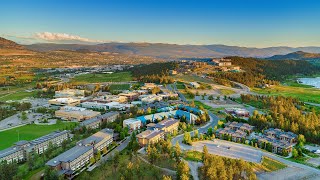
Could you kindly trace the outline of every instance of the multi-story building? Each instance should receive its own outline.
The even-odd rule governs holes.
[[[130,131],[131,130],[136,130],[141,128],[142,124],[140,120],[132,118],[128,119],[127,119],[123,121],[123,127],[128,127]]]
[[[93,110],[88,110],[84,108],[68,106],[64,106],[59,110],[55,111],[55,116],[66,120],[76,120],[81,121],[95,117],[101,114],[100,112],[92,111]]]
[[[6,161],[8,163],[18,162],[25,161],[26,159],[26,152],[24,148],[29,146],[28,142],[26,141],[20,141],[16,143],[15,144],[15,145],[11,147],[0,151],[0,162]]]
[[[147,125],[148,128],[152,130],[161,130],[165,132],[166,133],[170,133],[170,134],[174,132],[174,131],[178,131],[179,123],[179,121],[174,119],[167,119],[165,120],[158,122],[160,123],[155,124],[151,123]]]
[[[75,106],[80,104],[80,100],[79,99],[67,98],[55,98],[57,99],[52,99],[47,102],[52,106],[59,106],[57,107],[66,106]]]
[[[75,172],[81,169],[90,163],[90,158],[94,157],[94,153],[93,146],[80,146],[78,145],[74,147],[54,158],[47,162],[46,165],[58,171],[60,173],[58,174],[63,174],[69,178],[73,178],[75,174]]]
[[[56,131],[49,134],[41,137],[34,140],[30,141],[30,146],[29,151],[32,151],[38,154],[41,154],[48,149],[50,144],[54,146],[60,146],[62,142],[68,139],[69,139],[69,131],[65,130],[63,131]]]
[[[104,129],[100,131],[85,139],[78,142],[77,144],[81,146],[81,145],[88,146],[93,146],[95,152],[96,151],[101,151],[105,148],[106,148],[112,143],[113,139],[113,131],[109,129]]]
[[[73,97],[77,97],[81,98],[85,96],[85,92],[84,90],[72,89],[66,89],[59,91],[55,91],[55,96],[53,97],[58,98],[64,98]]]
[[[135,92],[129,92],[127,93],[120,93],[119,96],[123,96],[127,98],[129,102],[130,101],[133,101],[137,99],[138,99],[139,95],[139,93]]]
[[[108,108],[107,104],[103,103],[95,102],[90,102],[89,101],[81,103],[81,107],[91,109],[107,110]]]
[[[144,131],[136,136],[141,147],[142,146],[146,146],[146,145],[155,143],[161,140],[162,139],[164,139],[164,133],[165,135],[164,131],[160,130],[147,130],[145,131]]]
[[[68,139],[69,137],[69,131],[65,130],[63,131],[56,131],[47,135],[41,137],[36,139],[29,142],[24,140],[17,142],[11,147],[4,150],[0,151],[0,162],[3,161],[7,161],[8,163],[17,162],[23,161],[26,160],[27,156],[28,153],[32,153],[34,152],[38,154],[41,154],[47,150],[49,146],[50,143],[54,146],[60,146],[63,141]]]
[[[96,117],[85,120],[80,123],[80,126],[86,126],[86,128],[89,128],[94,129],[99,128],[100,125],[104,122],[109,122],[107,123],[114,122],[116,120],[119,115],[119,113],[114,111],[115,112],[110,112],[97,116]]]
[[[141,87],[142,90],[150,90],[155,88],[156,86],[157,88],[157,85],[153,83],[145,83],[144,86]]]

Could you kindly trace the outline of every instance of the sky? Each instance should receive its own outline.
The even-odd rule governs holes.
[[[0,36],[24,44],[29,44],[42,42],[63,43],[77,43],[94,44],[106,42],[141,42],[183,44],[219,44],[250,47],[289,46],[293,47],[312,46],[320,46],[320,0],[314,0],[186,0],[68,0],[1,0],[0,7]]]

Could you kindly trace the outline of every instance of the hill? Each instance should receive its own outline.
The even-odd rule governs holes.
[[[31,51],[26,49],[25,47],[14,42],[10,40],[0,37],[0,55],[8,56],[13,55],[31,55],[35,53]]]
[[[266,59],[270,60],[320,60],[320,54],[318,53],[309,53],[301,51],[298,51],[284,55],[276,55]]]
[[[81,49],[85,49],[90,51],[101,52],[114,52],[124,54],[137,55],[159,57],[163,58],[182,57],[216,57],[233,56],[252,57],[265,58],[276,55],[283,55],[294,52],[299,51],[303,51],[311,53],[320,53],[320,47],[300,47],[296,48],[288,47],[275,47],[261,48],[241,47],[237,46],[215,45],[181,45],[175,44],[153,43],[107,43],[94,45],[74,44],[61,44],[45,43],[43,44],[39,44],[25,45],[26,48],[33,50],[45,52],[49,51],[60,50],[70,50],[75,51]]]

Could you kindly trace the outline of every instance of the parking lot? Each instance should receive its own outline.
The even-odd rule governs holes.
[[[262,156],[262,155],[261,151],[233,143],[233,144],[228,143],[228,144],[223,141],[221,141],[217,139],[213,140],[215,141],[208,141],[194,142],[192,145],[192,149],[199,151],[203,151],[203,146],[206,145],[210,154],[214,154],[231,158],[240,159],[240,158],[251,162],[261,162]]]

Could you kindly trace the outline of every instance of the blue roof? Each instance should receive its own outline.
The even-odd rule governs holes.
[[[146,124],[147,120],[145,117],[146,116],[140,116],[135,119],[141,120],[140,121],[144,124]]]

